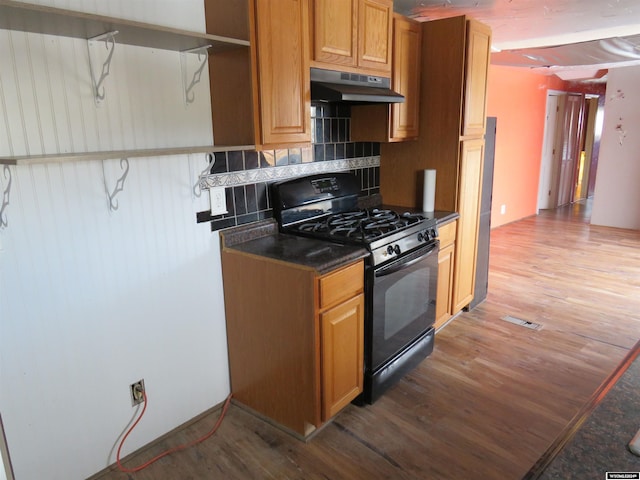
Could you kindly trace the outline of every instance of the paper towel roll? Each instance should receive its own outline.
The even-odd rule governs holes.
[[[435,197],[436,175],[436,170],[432,169],[425,169],[424,172],[423,204],[423,212],[434,212]]]

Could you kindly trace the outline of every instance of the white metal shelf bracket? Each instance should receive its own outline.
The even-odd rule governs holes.
[[[6,210],[10,202],[10,196],[12,181],[12,175],[9,166],[5,165],[3,170],[5,179],[8,181],[3,193],[2,203],[0,207],[0,228],[7,228],[8,222],[6,214]]]
[[[193,89],[201,80],[202,72],[207,64],[207,51],[211,46],[209,45],[204,46],[180,52],[181,65],[184,93],[185,105],[187,106],[195,101],[195,96]],[[189,59],[194,57],[195,56],[199,62],[190,80],[189,77]]]
[[[194,196],[199,198],[202,193],[203,176],[204,177],[211,174],[211,170],[213,167],[216,161],[214,153],[206,153],[206,159],[208,163],[207,167],[203,170],[198,177],[198,181],[193,187],[193,192]]]
[[[110,72],[110,67],[115,48],[115,37],[119,32],[116,30],[93,37],[87,40],[90,68],[95,101],[98,106],[104,101],[106,93],[104,86],[104,82]],[[103,41],[106,52],[106,59],[103,59],[105,55],[100,47]],[[97,68],[102,63],[101,71],[98,75]]]
[[[124,183],[129,172],[129,160],[126,158],[120,158],[120,166],[123,171],[122,175],[118,178],[115,184],[114,188],[112,192],[110,192],[107,183],[106,175],[104,165],[104,160],[102,161],[103,177],[105,191],[107,196],[109,211],[113,211],[117,210],[119,206],[117,200],[114,199],[118,194],[124,190]]]

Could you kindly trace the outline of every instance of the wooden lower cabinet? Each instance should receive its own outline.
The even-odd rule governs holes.
[[[363,386],[363,329],[364,295],[361,294],[320,314],[322,354],[322,420],[326,421],[336,414],[362,392]]]
[[[301,438],[307,437],[362,392],[363,377],[364,267],[361,260],[324,275],[304,266],[246,254],[231,248],[222,251],[223,276],[231,389],[235,402]]]
[[[454,264],[455,252],[455,239],[457,222],[453,221],[443,226],[438,228],[440,243],[440,248],[438,256],[438,282],[436,302],[435,328],[437,329],[447,322],[454,314],[452,301],[453,297]]]

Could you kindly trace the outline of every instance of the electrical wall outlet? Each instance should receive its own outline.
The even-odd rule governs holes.
[[[228,213],[226,203],[225,187],[213,187],[209,189],[211,211],[211,215],[218,215]]]
[[[504,215],[506,212],[506,205],[502,204],[500,210],[500,214]]]
[[[130,391],[132,406],[135,406],[139,404],[144,402],[144,397],[143,393],[145,390],[144,379],[142,379],[130,385]]]

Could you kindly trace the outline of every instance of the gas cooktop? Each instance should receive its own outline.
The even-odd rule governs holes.
[[[358,197],[361,192],[358,179],[353,174],[341,173],[307,176],[273,184],[274,212],[282,232],[315,238],[325,239],[334,242],[361,245],[372,252],[371,260],[375,265],[392,260],[421,247],[437,241],[437,230],[435,218],[428,218],[419,213],[382,208],[358,209]]]
[[[406,212],[401,214],[391,210],[375,208],[329,214],[322,218],[311,221],[300,223],[290,228],[305,233],[312,233],[318,236],[341,238],[364,242],[369,242],[422,222],[425,218],[420,215]]]

